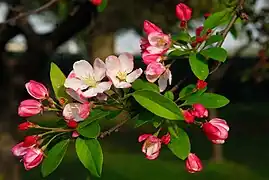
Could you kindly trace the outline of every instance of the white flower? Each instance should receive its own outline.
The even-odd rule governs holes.
[[[141,68],[137,69],[133,71],[134,66],[134,62],[133,57],[131,54],[127,53],[124,53],[119,56],[120,57],[112,56],[107,57],[106,61],[107,75],[111,80],[116,88],[127,88],[131,87],[131,83],[135,81],[142,73],[143,72]]]
[[[105,77],[106,69],[105,64],[101,59],[97,58],[98,59],[95,59],[93,67],[92,67],[90,63],[85,60],[81,60],[74,63],[73,68],[73,75],[76,77],[70,76],[66,79],[64,86],[67,88],[71,88],[75,91],[77,91],[81,90],[84,97],[90,98],[95,96],[99,93],[103,93],[105,91],[109,90],[112,84],[111,82],[101,82],[101,80]]]

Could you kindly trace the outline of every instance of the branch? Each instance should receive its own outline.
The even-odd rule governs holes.
[[[101,133],[99,136],[100,138],[104,138],[105,136],[109,135],[113,132],[116,131],[128,121],[128,118],[127,118],[121,122],[110,129],[106,131]]]
[[[5,24],[15,24],[16,20],[27,17],[28,16],[32,14],[36,14],[41,12],[49,8],[57,2],[60,0],[50,0],[50,1],[46,3],[40,7],[36,9],[28,11],[29,12],[19,13],[20,14],[16,16],[7,20],[4,22],[2,23]]]

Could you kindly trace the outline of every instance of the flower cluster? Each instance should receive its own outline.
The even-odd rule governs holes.
[[[209,74],[207,61],[214,59],[224,62],[226,52],[223,48],[219,47],[205,49],[208,45],[212,46],[224,38],[217,34],[209,44],[208,40],[215,32],[204,25],[197,28],[195,37],[191,37],[187,31],[189,21],[192,15],[192,9],[180,2],[176,7],[176,15],[180,21],[180,31],[184,36],[182,44],[180,37],[173,39],[171,35],[166,33],[159,27],[148,20],[144,21],[143,29],[146,36],[141,39],[142,62],[146,65],[145,69],[135,67],[134,57],[128,53],[123,53],[118,56],[110,55],[103,61],[97,57],[92,64],[85,60],[79,60],[73,64],[73,69],[66,78],[59,68],[53,63],[51,70],[56,77],[50,76],[54,93],[49,93],[49,91],[42,83],[31,80],[25,86],[27,91],[32,98],[22,101],[18,108],[18,115],[25,118],[43,114],[49,111],[56,113],[58,121],[53,127],[41,125],[38,120],[32,121],[28,119],[17,126],[19,130],[24,131],[34,129],[33,134],[25,137],[23,141],[13,147],[12,152],[15,156],[21,158],[27,171],[37,166],[43,161],[42,173],[45,177],[53,171],[46,171],[46,166],[54,166],[49,168],[55,170],[60,163],[50,163],[55,161],[60,162],[64,154],[50,155],[51,152],[65,153],[70,139],[75,140],[77,157],[87,169],[95,176],[100,176],[103,162],[103,153],[98,140],[114,131],[118,130],[128,119],[106,131],[101,132],[100,120],[116,119],[117,115],[128,113],[129,120],[137,120],[141,122],[135,122],[135,128],[148,123],[156,128],[153,133],[142,134],[138,138],[138,142],[143,142],[142,151],[147,159],[154,160],[159,157],[162,146],[166,145],[176,156],[185,161],[187,171],[193,173],[201,171],[203,167],[200,158],[190,150],[188,134],[181,128],[182,124],[177,122],[185,122],[188,126],[195,125],[201,129],[213,144],[223,144],[228,137],[229,127],[226,121],[216,117],[210,118],[208,108],[220,108],[229,103],[228,99],[218,94],[206,92],[207,88],[206,78]],[[192,71],[198,79],[196,84],[190,84],[177,92],[181,88],[178,84],[171,88],[172,80],[172,73],[170,68],[177,59],[170,59],[175,56],[169,54],[175,51],[175,55],[188,57]],[[94,163],[89,159],[84,159],[93,150],[98,157]],[[100,5],[101,1],[92,1],[93,5]],[[211,15],[207,13],[204,17],[207,19]],[[55,97],[50,96],[55,93]],[[179,143],[183,147],[178,147]]]

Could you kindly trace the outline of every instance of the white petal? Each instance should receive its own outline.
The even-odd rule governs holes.
[[[153,83],[161,76],[159,75],[146,75],[146,79],[150,82]]]
[[[70,88],[76,91],[80,89],[83,90],[87,88],[89,86],[87,85],[82,81],[78,79],[74,78],[69,79],[68,77],[65,81],[64,85],[66,88]]]
[[[134,82],[136,79],[140,77],[143,72],[144,71],[140,68],[138,69],[137,69],[131,73],[126,77],[126,81],[130,83]]]
[[[80,90],[76,91],[70,88],[67,88],[66,91],[67,94],[71,96],[71,97],[77,101],[82,103],[87,102],[87,99],[86,98],[82,96],[82,92]]]
[[[89,98],[96,96],[98,94],[97,89],[98,88],[89,88],[89,89],[84,92],[83,91],[83,96]]]
[[[120,55],[118,59],[119,59],[120,63],[120,71],[123,72],[129,73],[133,70],[134,66],[134,61],[133,56],[129,53],[124,53]]]
[[[74,72],[76,76],[77,77],[82,79],[90,77],[94,76],[93,75],[93,69],[90,63],[85,60],[81,60],[76,62],[75,62],[73,66]]]
[[[98,84],[96,88],[97,88],[98,93],[103,93],[105,91],[109,90],[111,88],[112,82],[102,82]]]
[[[161,75],[158,81],[159,86],[160,90],[160,92],[162,92],[166,89],[167,85],[168,78],[167,75],[166,77],[164,73],[163,75]]]
[[[116,76],[117,74],[120,70],[120,63],[119,59],[115,56],[108,56],[105,61],[107,72],[108,73],[111,75]]]
[[[154,46],[148,46],[146,50],[151,54],[159,54],[163,52],[164,50]]]
[[[130,88],[131,86],[131,84],[126,82],[119,82],[118,84],[114,84],[115,87],[118,88]]]
[[[96,81],[101,81],[105,76],[106,71],[106,67],[105,63],[101,60],[102,59],[96,58],[94,62],[94,76]]]

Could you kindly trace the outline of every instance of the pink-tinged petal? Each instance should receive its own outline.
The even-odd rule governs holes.
[[[140,68],[133,71],[133,72],[128,75],[127,74],[126,81],[130,83],[131,83],[135,81],[136,79],[140,77],[143,72],[144,71]]]
[[[72,70],[67,77],[68,78],[76,78],[76,76],[74,72],[74,70]]]
[[[185,161],[186,165],[186,168],[188,172],[193,173],[201,171],[203,168],[201,160],[194,154],[192,153],[190,153],[187,158],[186,163]]]
[[[49,95],[47,88],[41,83],[37,82],[33,80],[30,80],[29,82],[25,84],[25,86],[27,90],[27,91],[30,95],[36,99],[46,99]]]
[[[99,101],[107,101],[108,97],[106,94],[102,93],[98,93],[96,97]]]
[[[158,85],[159,85],[160,92],[162,92],[167,88],[167,84],[168,78],[166,76],[162,75],[161,75],[158,81]]]
[[[121,81],[117,78],[116,74],[111,73],[107,71],[107,76],[112,82],[115,87],[115,84],[119,84],[120,82]]]
[[[39,101],[32,99],[28,99],[30,100],[25,100],[21,102],[18,108],[18,115],[22,117],[30,117],[38,114],[43,111],[42,105]]]
[[[142,53],[142,57],[143,61],[146,65],[150,65],[148,64],[155,62],[159,62],[162,58],[163,57],[159,54],[152,54],[146,51]]]
[[[161,141],[162,143],[166,145],[170,143],[171,138],[170,133],[165,134],[167,135],[162,136]]]
[[[146,79],[150,82],[153,83],[157,80],[159,80],[157,79],[161,76],[159,75],[146,75]]]
[[[79,111],[79,115],[83,120],[87,118],[89,116],[91,107],[90,108],[90,103],[86,102],[88,103],[84,103],[80,105]]]
[[[153,32],[162,32],[161,28],[158,27],[158,26],[147,20],[145,20],[144,23],[144,31],[147,35]]]
[[[130,88],[132,85],[130,83],[126,82],[119,82],[118,84],[114,84],[115,87],[118,88]]]
[[[150,134],[143,134],[139,136],[138,141],[139,142],[141,142],[145,140],[149,137],[153,135]]]
[[[96,88],[98,89],[98,93],[102,93],[109,90],[111,88],[112,82],[108,81],[109,82],[102,82],[98,84]]]
[[[63,113],[62,114],[66,121],[67,120],[74,120],[77,115],[78,115],[79,103],[70,103],[66,105],[65,106],[63,110]]]
[[[213,140],[211,141],[215,144],[224,144],[225,142],[225,140]]]
[[[27,150],[30,148],[26,146],[24,146],[24,142],[22,142],[14,146],[11,150],[14,156],[20,157],[24,156],[27,152]]]
[[[164,49],[156,47],[157,46],[149,46],[145,49],[151,54],[163,54],[164,53]]]
[[[36,167],[42,162],[44,155],[41,149],[35,148],[30,148],[32,149],[28,149],[28,150],[24,157],[23,158],[24,166],[26,170],[29,170],[35,167]]]
[[[146,156],[151,156],[160,151],[161,146],[161,142],[155,142],[157,143],[152,143],[145,145],[148,146],[144,149],[146,149],[145,155],[146,153]],[[146,141],[145,143],[147,143]]]
[[[188,6],[183,3],[181,3],[177,5],[176,8],[176,16],[177,16],[179,20],[183,21],[187,21],[190,20],[190,19],[192,15],[192,9],[188,7]]]
[[[101,60],[102,59],[96,58],[94,62],[94,76],[96,81],[100,81],[105,77],[106,73],[106,67],[105,63]]]
[[[105,61],[107,71],[107,75],[108,73],[111,76],[115,76],[115,78],[117,74],[120,70],[120,60],[115,56],[108,56]]]
[[[153,62],[149,64],[146,69],[145,72],[146,75],[160,75],[164,73],[166,69],[164,65],[161,63]]]
[[[80,135],[77,131],[73,131],[72,136],[74,138],[76,138],[80,136]]]
[[[158,151],[155,153],[150,155],[146,155],[146,158],[149,160],[153,160],[157,159],[160,153],[160,151]]]
[[[83,103],[87,102],[87,98],[85,98],[82,94],[83,92],[79,90],[77,91],[74,90],[70,88],[67,88],[66,90],[67,94],[71,96],[72,98],[81,103]]]
[[[66,88],[70,88],[76,91],[80,90],[84,90],[84,89],[88,88],[88,85],[83,82],[82,80],[74,78],[68,79],[68,77],[65,81],[64,85]]]
[[[84,79],[89,77],[93,77],[94,72],[92,66],[88,61],[84,60],[80,60],[80,61],[75,62],[73,66],[74,72],[76,76],[77,77],[81,79]]]
[[[120,55],[119,56],[118,58],[120,62],[120,71],[122,72],[126,72],[127,74],[131,72],[132,72],[132,71],[134,67],[134,61],[133,56],[129,53],[124,53]]]

